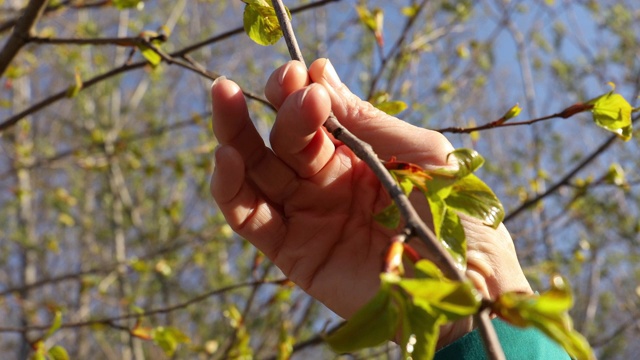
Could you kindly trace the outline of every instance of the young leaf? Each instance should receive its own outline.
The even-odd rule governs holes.
[[[135,337],[145,340],[149,340],[153,339],[154,329],[147,327],[143,327],[138,324],[132,330],[131,328],[130,334]]]
[[[399,225],[401,220],[401,216],[398,208],[395,203],[393,203],[372,217],[373,219],[381,225],[390,229],[396,229]]]
[[[66,96],[69,98],[72,98],[76,96],[82,89],[84,84],[81,78],[79,71],[78,72],[77,68],[74,77],[75,83],[68,88],[66,92]]]
[[[481,167],[484,163],[484,159],[477,151],[465,148],[457,149],[447,155],[447,160],[452,157],[456,160],[458,167],[456,171],[452,174],[455,174],[456,178],[461,178],[466,176],[474,172]]]
[[[452,186],[451,194],[444,200],[448,207],[457,211],[474,217],[483,221],[485,225],[497,228],[504,218],[504,210],[502,204],[493,192],[491,188],[474,175],[469,175],[459,180]]]
[[[604,181],[609,184],[613,184],[619,186],[623,186],[627,184],[625,176],[625,172],[621,165],[617,163],[610,164],[610,166],[604,178]]]
[[[411,306],[407,308],[406,317],[408,324],[408,331],[403,331],[401,345],[406,359],[432,359],[434,355],[439,335],[440,327],[445,322],[444,317],[438,316],[424,308],[419,306]]]
[[[394,157],[389,161],[384,163],[386,169],[390,171],[402,188],[404,192],[408,195],[414,186],[420,189],[425,193],[427,190],[425,182],[432,178],[420,166],[407,162],[397,161]]]
[[[132,8],[136,7],[139,8],[144,5],[143,1],[137,0],[113,0],[113,4],[114,4],[116,8],[120,10],[128,8]]]
[[[407,109],[408,105],[405,102],[401,101],[383,101],[385,102],[378,103],[374,105],[375,107],[384,112],[390,115],[395,115]]]
[[[616,94],[612,91],[591,100],[586,103],[593,106],[591,110],[593,114],[594,121],[597,125],[615,133],[625,141],[631,140],[632,134],[632,123],[631,114],[633,109],[629,103],[625,100],[623,96]]]
[[[365,306],[358,310],[354,316],[343,326],[328,336],[325,340],[336,352],[341,353],[351,352],[365,348],[379,345],[392,339],[396,332],[400,318],[400,310],[397,302],[394,301],[391,290],[391,282],[386,279],[390,277],[397,277],[389,274],[381,276],[381,287],[377,294]]]
[[[520,104],[516,104],[505,113],[501,118],[494,122],[497,126],[498,125],[502,124],[511,119],[518,116],[521,112],[522,110],[519,105]]]
[[[442,316],[449,320],[455,320],[476,313],[480,305],[481,298],[471,283],[452,281],[443,277],[437,278],[425,278],[401,279],[398,283],[410,296],[414,304],[428,309],[437,309]],[[433,263],[427,260],[422,260],[416,263],[416,270],[424,273],[429,271],[433,272]]]
[[[155,343],[162,348],[166,355],[170,357],[174,354],[179,344],[184,343],[190,342],[190,339],[183,332],[178,329],[174,327],[164,327],[160,326],[152,330],[152,338]]]
[[[573,305],[573,296],[563,277],[555,276],[551,280],[551,289],[544,293],[537,295],[509,292],[502,294],[493,305],[493,310],[496,314],[512,324],[521,327],[534,326],[564,347],[571,357],[577,359],[595,359],[593,352],[585,338],[573,329],[573,324],[568,312]]]
[[[44,336],[43,335],[43,340],[45,340],[55,333],[60,327],[62,324],[62,315],[61,311],[57,310],[56,310],[54,314],[54,319],[51,325]]]
[[[382,32],[383,28],[384,16],[383,11],[379,8],[375,8],[373,12],[368,9],[363,5],[357,5],[356,10],[361,22],[371,31],[372,31],[376,39],[378,46],[382,47],[384,44],[383,34]]]
[[[152,67],[156,67],[158,65],[162,62],[162,57],[155,51],[149,47],[143,45],[139,45],[138,48],[139,48],[142,55],[149,63]]]
[[[456,262],[459,267],[463,269],[466,268],[466,251],[467,245],[465,232],[459,217],[451,208],[447,208],[440,232],[440,237],[445,246]]]
[[[266,46],[275,44],[283,35],[280,25],[271,0],[241,0],[246,4],[244,9],[243,20],[245,32],[252,40],[260,45]],[[286,8],[289,18],[292,18],[288,8]]]
[[[230,305],[227,310],[224,311],[224,316],[229,320],[229,324],[236,330],[236,340],[229,352],[229,358],[245,358],[249,359],[253,358],[253,351],[250,345],[250,336],[246,328],[242,314],[235,305]]]
[[[63,347],[59,345],[54,346],[48,350],[47,355],[51,360],[69,360],[70,358],[67,352]]]

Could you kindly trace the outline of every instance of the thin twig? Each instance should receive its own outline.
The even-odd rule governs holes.
[[[369,88],[367,97],[371,98],[375,91],[378,83],[382,77],[383,73],[391,58],[399,54],[399,51],[408,36],[409,32],[416,20],[420,15],[422,11],[426,6],[429,0],[422,0],[421,4],[418,4],[414,13],[407,21],[400,35],[392,47],[387,56],[381,57],[381,63],[379,68],[372,80]],[[382,51],[381,47],[379,51]]]
[[[147,43],[145,42],[156,41],[166,42],[167,38],[166,34],[157,34],[159,35],[149,37],[141,36],[132,37],[98,38],[61,38],[41,37],[33,36],[28,38],[26,42],[48,45],[60,45],[64,44],[69,45],[110,45],[130,47],[145,45]]]
[[[184,302],[169,306],[146,311],[138,313],[130,313],[114,317],[61,324],[60,329],[75,328],[105,324],[112,324],[117,321],[146,317],[153,315],[169,313],[174,311],[183,309],[194,304],[201,302],[213,296],[219,295],[227,292],[245,287],[251,287],[265,285],[280,285],[289,281],[285,278],[280,279],[251,281],[249,282],[236,284],[207,292],[199,295]],[[35,331],[44,331],[49,329],[52,325],[35,325],[24,327],[0,327],[0,333],[23,333]]]
[[[475,320],[478,325],[479,331],[486,351],[489,358],[495,360],[506,360],[505,354],[501,346],[496,332],[490,318],[491,308],[488,306],[479,311],[475,316]]]
[[[61,100],[67,98],[67,89],[64,89],[20,112],[8,118],[0,123],[0,133],[13,126],[24,118],[37,112]],[[128,63],[103,73],[83,82],[80,91],[82,91],[100,82],[113,77],[136,69],[141,69],[149,63],[146,60],[135,63]],[[243,27],[239,27],[199,42],[188,46],[169,55],[174,58],[182,58],[189,53],[208,45],[221,41],[233,36],[243,33]],[[336,2],[341,0],[322,0],[292,9],[290,13],[294,14],[325,5],[332,2]],[[265,99],[257,95],[243,90],[243,92],[247,97],[260,102],[272,108],[271,104]]]
[[[49,0],[31,0],[25,9],[23,14],[17,21],[12,33],[0,53],[0,76],[3,75],[11,62],[15,57],[21,48],[26,44],[28,39],[35,24],[41,16]]]
[[[618,137],[617,135],[612,135],[594,151],[552,186],[548,188],[545,192],[540,194],[535,197],[524,202],[504,218],[503,223],[506,223],[510,221],[527,209],[555,192],[563,186],[569,184],[569,181],[580,171],[588,165],[613,144]]]
[[[486,124],[475,127],[466,128],[458,127],[451,127],[439,129],[434,130],[442,133],[470,133],[478,131],[508,127],[518,126],[525,125],[530,125],[534,124],[538,122],[544,121],[556,118],[561,118],[560,113],[550,115],[546,116],[525,121],[513,122],[501,122],[502,119],[490,122]]]

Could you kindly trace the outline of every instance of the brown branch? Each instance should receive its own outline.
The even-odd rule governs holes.
[[[160,34],[152,37],[139,36],[135,37],[107,38],[89,38],[85,39],[79,38],[59,38],[41,37],[33,36],[28,38],[26,42],[48,45],[59,45],[63,44],[72,45],[92,45],[96,46],[101,45],[110,45],[130,47],[134,47],[144,45],[148,42],[157,41],[165,42],[168,37],[164,34]]]
[[[477,127],[469,128],[452,127],[436,130],[434,130],[443,133],[469,133],[477,131],[491,129],[524,125],[530,125],[539,122],[557,118],[567,119],[577,114],[593,109],[594,105],[586,103],[576,103],[557,113],[525,121],[515,122],[505,122],[509,119],[504,116],[499,119]]]
[[[640,327],[640,314],[636,314],[628,321],[621,325],[610,334],[591,341],[590,344],[595,348],[597,348],[609,344],[617,337],[621,335],[626,331],[631,328],[636,327]]]
[[[31,0],[25,9],[23,14],[17,21],[12,33],[6,43],[4,47],[0,52],[0,77],[4,74],[9,65],[18,53],[21,48],[27,43],[27,39],[30,37],[33,27],[41,16],[49,0]]]
[[[87,275],[109,273],[115,270],[118,266],[122,266],[124,264],[128,264],[128,260],[124,262],[116,262],[104,264],[86,270],[73,273],[68,273],[39,280],[32,283],[28,283],[20,286],[15,286],[5,289],[0,292],[0,297],[8,296],[13,293],[18,293],[31,290],[35,288],[51,285],[71,280],[75,280]],[[169,245],[144,254],[138,257],[139,260],[151,260],[171,252],[174,252],[186,246],[192,245],[195,239],[191,238],[184,240],[175,240]],[[202,238],[198,240],[205,242]]]
[[[422,2],[417,6],[417,10],[415,12],[407,21],[400,35],[392,47],[387,56],[381,57],[381,63],[380,67],[377,72],[374,76],[372,80],[369,88],[367,97],[370,99],[373,95],[375,91],[376,87],[382,76],[386,67],[390,61],[390,59],[400,53],[400,49],[407,38],[410,30],[422,11],[426,6],[429,0],[422,0]]]
[[[114,148],[119,150],[133,142],[147,139],[156,136],[162,135],[175,130],[179,130],[185,127],[196,125],[201,123],[201,119],[210,117],[210,111],[198,114],[186,120],[182,120],[172,124],[166,125],[151,129],[146,130],[130,135],[122,137],[115,141]],[[105,145],[105,141],[99,141],[87,145],[74,147],[68,150],[62,151],[52,156],[34,161],[26,165],[18,165],[0,174],[0,182],[10,178],[16,170],[23,169],[29,169],[38,168],[64,159],[77,154],[81,151],[90,151],[96,149],[103,149]]]
[[[281,285],[287,283],[289,279],[283,278],[282,279],[266,280],[260,280],[236,284],[213,290],[201,294],[184,302],[169,306],[146,311],[138,313],[130,313],[118,316],[99,319],[61,324],[60,329],[75,328],[98,325],[111,325],[118,321],[147,317],[154,315],[170,313],[203,301],[213,296],[224,294],[224,293],[245,287],[252,287],[266,285]],[[49,329],[51,325],[35,325],[24,327],[0,327],[0,333],[24,333],[36,331],[45,331]]]
[[[534,124],[538,122],[544,121],[556,118],[563,118],[559,113],[546,116],[525,121],[515,122],[505,122],[501,119],[496,120],[480,126],[468,128],[456,127],[451,127],[434,130],[441,133],[470,133],[484,130],[500,128]]]
[[[13,126],[23,118],[37,112],[58,101],[67,98],[67,88],[53,95],[12,116],[0,123],[0,133]],[[239,27],[208,39],[189,46],[170,54],[171,58],[184,58],[187,54],[200,48],[226,39],[232,36],[243,33],[243,27]],[[129,71],[142,68],[149,63],[146,61],[141,61],[136,63],[126,64],[108,71],[89,80],[83,82],[80,91],[90,87],[102,81]],[[292,14],[297,13],[334,2],[341,0],[322,0],[290,10]],[[243,94],[249,98],[260,102],[272,108],[271,104],[265,99],[255,94],[243,90]],[[195,71],[202,75],[199,71]]]
[[[552,186],[544,192],[531,199],[527,200],[510,213],[504,217],[503,223],[506,223],[510,221],[527,209],[555,192],[563,186],[567,185],[574,176],[593,161],[613,144],[618,137],[617,135],[611,135],[607,140],[588,156]]]
[[[65,7],[76,9],[81,9],[88,8],[101,7],[110,4],[113,0],[103,0],[91,3],[88,3],[83,1],[72,5],[70,0],[66,0],[55,4],[47,6],[44,11],[44,15],[53,12]],[[19,17],[17,17],[6,21],[0,25],[0,33],[2,33],[9,30],[15,26],[19,19]]]
[[[485,350],[489,358],[495,360],[506,360],[504,352],[501,346],[496,332],[490,318],[491,308],[488,302],[484,301],[486,306],[480,310],[475,316],[475,322],[478,324],[479,332],[485,346]]]

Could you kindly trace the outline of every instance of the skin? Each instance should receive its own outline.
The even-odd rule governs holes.
[[[265,254],[297,285],[341,316],[348,319],[375,294],[379,285],[379,274],[382,268],[383,256],[393,232],[374,222],[371,215],[384,208],[390,200],[367,166],[346,147],[327,133],[322,124],[332,110],[340,122],[357,136],[371,145],[380,158],[388,159],[395,155],[399,160],[411,162],[426,168],[447,166],[446,157],[454,148],[442,134],[413,126],[380,111],[356,96],[341,82],[328,59],[317,59],[308,70],[300,63],[292,61],[275,70],[266,84],[265,93],[268,99],[279,111],[270,136],[271,149],[267,147],[252,123],[240,88],[232,80],[218,79],[211,88],[213,107],[213,130],[220,144],[215,153],[216,165],[211,183],[211,193],[231,227]],[[463,217],[468,243],[468,276],[484,297],[493,298],[506,291],[532,292],[519,264],[511,237],[502,225],[496,230]],[[445,345],[474,328],[470,318],[442,328],[439,346]],[[428,216],[425,202],[417,196],[411,198],[419,211]],[[411,243],[422,252],[418,240]]]

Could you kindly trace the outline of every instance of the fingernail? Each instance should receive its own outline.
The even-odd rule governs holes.
[[[211,88],[212,88],[221,81],[228,79],[225,77],[227,76],[218,76],[212,83]]]
[[[336,87],[340,85],[341,85],[341,81],[335,69],[329,59],[326,59],[323,75],[325,79],[331,86]]]
[[[277,79],[279,85],[283,85],[284,80],[289,69],[291,65],[291,63],[289,62],[283,67]]]
[[[316,86],[316,84],[310,84],[310,85],[306,87],[299,100],[298,105],[299,108],[302,108],[305,99],[307,95],[312,89],[312,88]]]

